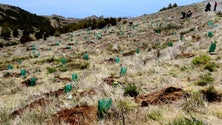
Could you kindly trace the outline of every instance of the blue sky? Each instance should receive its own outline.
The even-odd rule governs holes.
[[[83,18],[85,17],[94,15],[99,16],[103,15],[105,17],[133,17],[140,16],[144,14],[148,14],[157,12],[164,6],[168,6],[169,3],[177,3],[179,6],[192,4],[193,3],[200,2],[203,0],[0,0],[1,5],[2,4],[7,4],[17,6],[30,12],[39,15],[50,15],[55,14],[60,15],[66,17]]]

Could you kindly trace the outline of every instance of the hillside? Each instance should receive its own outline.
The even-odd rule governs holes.
[[[57,15],[45,16],[41,16],[34,14],[31,13],[18,7],[13,6],[9,5],[0,4],[0,29],[1,33],[0,38],[0,47],[1,47],[20,44],[20,43],[24,43],[38,39],[41,39],[43,34],[46,33],[46,36],[60,36],[61,33],[65,33],[78,30],[81,29],[100,29],[110,25],[113,26],[117,24],[118,22],[122,20],[122,18],[112,18],[114,17],[106,18],[93,16],[87,17],[83,19],[71,18],[67,18]]]
[[[222,122],[222,111],[221,107],[222,103],[222,38],[221,34],[222,26],[222,14],[218,12],[204,12],[206,2],[202,2],[186,6],[173,8],[149,15],[145,15],[134,18],[121,20],[117,25],[93,30],[87,29],[83,29],[68,33],[62,34],[58,37],[51,36],[46,41],[38,40],[23,44],[0,48],[0,123],[7,124],[19,124],[24,125],[31,124],[35,125],[46,124],[100,125],[188,125],[193,124],[208,125],[220,125]],[[192,18],[180,19],[180,12],[191,10],[193,13]],[[219,11],[222,5],[219,5]]]
[[[0,4],[0,27],[1,31],[0,46],[1,47],[5,46],[10,45],[18,44],[23,34],[24,36],[25,32],[27,35],[31,34],[33,35],[32,39],[35,39],[34,35],[36,34],[34,33],[41,33],[46,32],[50,35],[53,35],[54,31],[54,28],[51,26],[50,21],[49,19],[42,16],[39,16],[35,14],[33,14],[18,7],[12,6],[10,5]]]

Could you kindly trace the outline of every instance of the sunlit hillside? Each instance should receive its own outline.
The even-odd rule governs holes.
[[[42,39],[17,45],[4,47],[0,48],[0,124],[36,125],[49,124],[92,125],[209,125],[220,125],[222,122],[222,68],[222,38],[221,34],[222,28],[222,13],[212,11],[208,12],[204,12],[206,2],[186,6],[173,8],[149,15],[144,15],[139,17],[121,20],[117,25],[93,30],[87,29],[83,29],[61,35],[57,37],[53,36],[49,37],[45,40]],[[182,10],[186,12],[190,9],[193,13],[190,18],[180,19]],[[222,7],[219,5],[218,10]]]

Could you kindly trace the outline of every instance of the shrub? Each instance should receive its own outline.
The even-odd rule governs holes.
[[[192,61],[193,64],[196,65],[206,64],[210,61],[210,57],[206,55],[200,55],[199,57],[195,57]]]
[[[208,74],[200,75],[199,78],[199,82],[198,80],[197,85],[204,86],[209,85],[207,84],[212,84],[214,82],[214,78],[212,77],[210,73],[206,73]]]
[[[11,37],[11,32],[9,28],[7,27],[2,27],[1,34],[2,37],[9,38]]]
[[[122,23],[125,24],[128,22],[125,20],[124,19]]]
[[[23,35],[20,40],[21,43],[25,43],[30,41],[34,41],[33,40],[29,35]]]
[[[80,69],[83,69],[81,70],[86,69],[89,67],[90,63],[84,63],[80,65]]]
[[[217,67],[216,63],[212,62],[210,62],[206,64],[204,68],[206,70],[210,71],[211,72],[215,71]]]
[[[131,84],[127,86],[124,90],[124,95],[127,96],[128,95],[132,97],[135,97],[139,94],[137,86]]]
[[[48,74],[53,73],[57,71],[55,67],[47,67],[47,72],[50,73]]]
[[[168,6],[169,7],[164,7],[158,11],[164,11],[165,10],[174,8],[178,6],[175,2],[172,6],[171,2]]]

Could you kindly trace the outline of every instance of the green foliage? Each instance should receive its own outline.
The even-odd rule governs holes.
[[[210,61],[210,57],[204,54],[205,55],[200,55],[199,57],[195,57],[192,61],[193,64],[195,65],[199,65],[206,64]]]
[[[53,57],[49,58],[45,60],[46,62],[51,63],[56,61],[57,63],[59,60],[60,59],[55,59],[54,55]]]
[[[155,121],[159,120],[162,116],[161,112],[159,111],[152,111],[154,112],[149,112],[151,113],[147,114],[147,118],[151,119]]]
[[[215,80],[214,77],[212,77],[211,73],[208,73],[203,75],[202,73],[199,77],[199,82],[198,80],[197,85],[201,86],[205,86],[209,84],[212,84],[214,81]]]
[[[91,63],[86,62],[88,63],[83,63],[80,65],[80,69],[83,70],[88,68],[90,64]]]
[[[128,85],[128,86],[124,88],[124,95],[127,96],[128,95],[132,97],[135,97],[139,94],[137,86],[133,85],[135,84],[132,84]]]
[[[53,73],[57,71],[55,67],[47,67],[47,73],[50,73],[48,74]]]
[[[53,35],[54,31],[54,28],[52,27],[48,18],[42,16],[38,16],[35,14],[31,14],[31,13],[24,10],[18,7],[12,6],[7,6],[11,9],[4,9],[0,8],[1,13],[0,14],[1,18],[2,16],[2,20],[0,20],[0,25],[7,24],[7,26],[11,29],[16,29],[27,30],[31,32],[32,33],[34,33],[34,27],[40,30],[47,32],[51,35]]]
[[[6,38],[10,38],[11,36],[11,32],[9,28],[10,27],[3,26],[1,32],[1,36]]]
[[[168,124],[170,125],[205,125],[205,123],[194,118],[190,119],[186,118],[176,118],[178,119],[173,119],[175,120],[171,123]]]
[[[90,28],[91,30],[96,29],[101,29],[105,27],[106,26],[115,26],[117,23],[118,22],[122,20],[122,18],[116,19],[118,18],[109,17],[111,18],[105,18],[99,17],[101,18],[96,18],[90,19],[92,18],[86,19],[84,19],[78,22],[75,22],[71,24],[65,26],[61,29],[61,33],[65,33],[75,31],[81,29],[83,29]]]
[[[211,72],[215,71],[218,66],[217,66],[215,62],[211,62],[207,63],[204,67],[204,69],[210,71]]]

